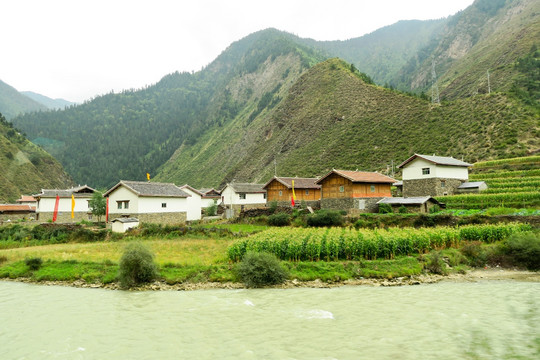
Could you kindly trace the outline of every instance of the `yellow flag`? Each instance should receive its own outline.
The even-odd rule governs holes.
[[[296,198],[294,188],[294,180],[292,180],[292,191],[293,199],[296,200]]]
[[[145,175],[147,176],[147,180],[150,181],[150,174],[148,173]]]
[[[71,208],[71,217],[73,220],[74,216],[75,201],[73,193],[71,197],[72,198],[71,205],[72,205]]]

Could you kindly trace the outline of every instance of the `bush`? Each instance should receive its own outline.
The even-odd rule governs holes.
[[[276,209],[277,209],[278,205],[277,201],[272,201],[268,203],[269,207],[269,211],[271,214],[275,213]]]
[[[523,233],[517,233],[510,236],[505,242],[502,247],[504,253],[509,256],[514,264],[518,266],[524,266],[530,270],[540,270],[540,237],[538,233],[528,232]]]
[[[487,255],[485,250],[482,246],[482,242],[478,241],[474,241],[466,244],[460,249],[462,253],[467,259],[470,266],[477,267],[482,267],[486,264],[487,260]]]
[[[0,265],[8,260],[8,259],[7,257],[2,255],[1,257],[0,255]]]
[[[130,243],[127,246],[120,260],[118,278],[122,288],[130,288],[136,285],[150,282],[156,279],[158,275],[157,267],[154,261],[154,256],[146,247],[139,243]]]
[[[440,212],[441,210],[440,206],[437,204],[434,205],[434,206],[429,209],[430,214],[434,214]]]
[[[207,210],[205,212],[207,216],[215,216],[217,213],[217,202],[215,199],[213,205],[212,205],[205,209]]]
[[[43,262],[44,261],[40,258],[38,257],[36,258],[31,258],[25,259],[25,263],[29,268],[31,270],[37,270],[42,266]]]
[[[288,272],[281,266],[280,262],[275,255],[267,253],[263,253],[247,252],[237,267],[237,273],[241,280],[247,287],[254,288],[283,283],[288,277]]]
[[[290,224],[290,217],[288,214],[284,213],[279,213],[268,216],[268,217],[267,221],[268,225],[275,226],[286,226]]]
[[[426,268],[429,272],[436,274],[444,275],[447,273],[445,261],[444,263],[443,259],[439,251],[432,250],[426,257],[427,261]]]
[[[403,205],[401,205],[398,210],[398,211],[400,214],[404,214],[408,213],[408,209]]]
[[[344,222],[343,217],[339,211],[327,210],[321,210],[313,214],[309,214],[307,217],[307,226],[318,227],[341,226]]]
[[[390,204],[382,203],[380,204],[379,205],[379,213],[384,214],[393,213],[392,206]]]

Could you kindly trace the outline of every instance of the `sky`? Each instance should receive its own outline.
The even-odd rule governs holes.
[[[199,71],[211,62],[232,43],[254,32],[271,27],[292,33],[301,37],[319,40],[344,40],[361,36],[401,20],[417,19],[421,20],[442,18],[454,14],[472,4],[473,0],[266,0],[147,0],[7,0],[0,2],[0,80],[20,91],[33,91],[52,98],[62,98],[70,101],[81,102],[103,94],[130,89],[138,89],[158,82],[163,76],[176,71]]]

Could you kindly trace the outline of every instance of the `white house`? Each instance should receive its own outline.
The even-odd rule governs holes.
[[[139,225],[139,220],[136,218],[117,218],[111,221],[111,228],[112,232],[123,233],[132,228],[138,227]]]
[[[199,189],[198,191],[203,194],[202,199],[202,208],[207,208],[215,204],[218,204],[221,200],[221,193],[217,190],[213,188],[202,188],[204,189]]]
[[[63,190],[57,189],[42,189],[41,193],[32,196],[36,199],[36,220],[43,222],[52,221],[55,209],[57,197],[58,197],[58,209],[56,222],[68,222],[84,220],[92,220],[92,215],[89,206],[89,201],[96,190],[86,185]],[[74,218],[71,217],[72,207]],[[72,194],[74,201],[73,205]]]
[[[232,183],[226,185],[224,189],[221,192],[222,203],[229,208],[238,209],[261,207],[265,206],[266,202],[266,192],[263,188],[265,184],[239,183]]]
[[[108,207],[109,221],[121,217],[133,217],[138,218],[140,222],[170,224],[185,223],[187,219],[188,207],[188,199],[190,195],[179,187],[171,183],[144,182],[138,181],[121,181],[103,194],[108,200]]]
[[[196,189],[195,189],[187,184],[179,187],[191,196],[187,200],[187,221],[199,220],[201,219],[202,199],[203,194]]]
[[[468,177],[469,167],[473,166],[472,164],[450,157],[435,156],[415,154],[397,166],[402,169],[403,193],[403,197],[426,196],[435,196],[452,195],[461,184],[468,181]]]

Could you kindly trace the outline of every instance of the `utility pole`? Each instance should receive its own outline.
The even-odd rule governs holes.
[[[437,83],[437,81],[435,69],[435,61],[433,58],[432,63],[432,96],[431,96],[433,105],[434,104],[440,104],[439,91]]]

